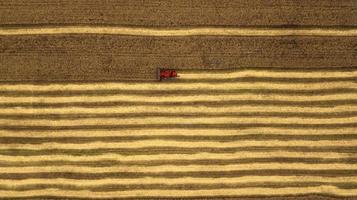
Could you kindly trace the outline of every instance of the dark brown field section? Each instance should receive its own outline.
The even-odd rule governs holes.
[[[126,79],[142,79],[155,80],[157,75],[157,67],[168,67],[176,69],[229,69],[252,68],[269,68],[328,69],[332,68],[339,69],[357,68],[357,37],[227,37],[207,36],[185,37],[151,37],[104,35],[39,35],[35,36],[0,36],[0,81],[70,81],[106,81]]]
[[[5,25],[26,25],[33,24],[44,25],[75,24],[92,24],[108,25],[160,27],[201,26],[357,26],[357,2],[353,0],[235,0],[126,0],[108,0],[104,1],[100,0],[0,0],[0,24]]]

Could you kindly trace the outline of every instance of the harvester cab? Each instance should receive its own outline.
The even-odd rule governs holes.
[[[179,77],[177,71],[173,69],[167,69],[159,68],[158,71],[158,77],[160,81],[164,80],[177,79],[175,78]]]

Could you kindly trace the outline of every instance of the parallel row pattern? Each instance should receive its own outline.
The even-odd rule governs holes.
[[[139,82],[40,84],[0,84],[0,196],[9,198],[42,196],[107,198],[116,197],[130,198],[149,197],[179,197],[222,196],[235,197],[242,196],[299,195],[316,194],[338,196],[357,196],[357,70],[317,70],[301,71],[292,69],[282,70],[261,70],[209,71],[181,71],[179,80],[162,82]]]

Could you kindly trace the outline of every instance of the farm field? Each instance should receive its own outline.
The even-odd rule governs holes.
[[[334,1],[322,0],[312,1],[192,0],[104,0],[1,0],[0,5],[0,199],[177,199],[308,200],[354,200],[357,196],[357,3],[349,0]],[[178,73],[178,78],[158,81],[158,68],[167,68]]]
[[[355,131],[357,127],[357,94],[356,71],[334,70],[319,70],[315,71],[250,69],[246,70],[180,70],[180,79],[160,82],[155,81],[135,82],[27,84],[1,84],[0,111],[0,162],[1,195],[10,198],[20,196],[67,196],[79,198],[83,196],[100,197],[172,197],[182,196],[199,197],[203,191],[206,197],[215,196],[294,195],[329,192],[335,195],[350,196],[356,195],[356,153],[357,137]]]

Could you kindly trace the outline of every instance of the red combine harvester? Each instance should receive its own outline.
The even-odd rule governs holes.
[[[179,77],[176,71],[177,70],[171,69],[158,69],[158,74],[160,82],[161,81],[163,80],[174,79],[178,77]]]

